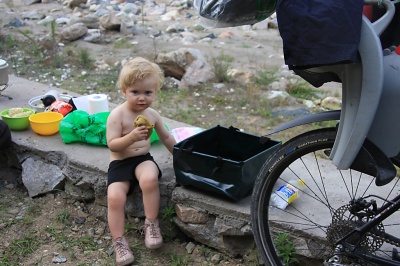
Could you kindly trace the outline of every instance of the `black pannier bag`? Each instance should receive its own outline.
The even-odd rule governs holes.
[[[273,152],[281,143],[265,137],[261,137],[243,132],[233,127],[226,128],[219,125],[192,136],[176,144],[173,151],[173,163],[177,184],[184,186],[189,186],[228,197],[233,201],[237,201],[247,196],[251,193],[256,178],[262,166]]]
[[[245,0],[247,1],[239,0],[194,0],[194,6],[201,17],[215,21],[217,27],[229,26],[250,25],[254,24],[267,18],[275,12],[276,4],[276,0]]]

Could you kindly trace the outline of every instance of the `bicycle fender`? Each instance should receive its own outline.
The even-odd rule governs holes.
[[[327,111],[308,115],[292,120],[288,122],[284,123],[271,131],[270,131],[265,135],[263,136],[266,136],[294,127],[307,124],[318,122],[335,120],[339,120],[340,118],[341,110],[334,110],[330,111]]]

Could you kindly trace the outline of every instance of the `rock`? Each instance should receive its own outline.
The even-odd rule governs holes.
[[[341,109],[341,105],[342,103],[340,99],[333,97],[327,97],[321,101],[321,107],[326,109],[329,110],[339,110]]]
[[[220,264],[219,263],[222,259],[222,258],[221,254],[217,254],[219,253],[215,254],[211,257],[211,262],[216,265],[216,264]]]
[[[72,9],[76,7],[79,7],[85,4],[86,4],[87,0],[65,0],[63,4]]]
[[[229,39],[233,37],[234,36],[236,35],[232,32],[230,31],[225,31],[218,35],[218,38],[227,39]]]
[[[124,21],[121,21],[120,29],[120,33],[125,36],[130,35],[130,34],[133,35],[136,33],[136,29],[135,24],[133,21],[126,20],[122,20]]]
[[[84,16],[83,17],[79,16],[74,16],[76,15],[71,16],[69,20],[68,25],[79,24],[77,23],[82,23],[89,29],[99,29],[100,26],[99,17],[91,14],[90,15]]]
[[[175,211],[177,216],[181,221],[185,223],[200,224],[204,224],[207,222],[207,218],[208,218],[204,210],[198,210],[190,207],[186,207],[176,203],[175,207]]]
[[[57,25],[61,25],[68,24],[70,20],[69,18],[65,17],[59,17],[58,19],[57,17],[55,21]]]
[[[212,67],[208,62],[204,60],[199,59],[194,61],[193,61],[187,69],[184,75],[181,80],[180,87],[181,88],[190,88],[199,86],[206,83],[210,81],[214,78],[213,68]]]
[[[53,164],[48,164],[41,160],[35,160],[32,158],[27,158],[22,165],[22,180],[24,184],[28,191],[29,197],[34,197],[39,195],[48,193],[56,189],[63,189],[64,185],[64,180],[65,178],[60,168]]]
[[[267,97],[268,100],[272,100],[279,99],[285,100],[286,98],[290,97],[289,93],[288,93],[285,91],[269,91]]]
[[[78,216],[74,218],[74,222],[77,224],[84,224],[86,222],[86,218],[84,217]]]
[[[175,23],[170,25],[166,28],[165,32],[166,31],[168,33],[172,33],[177,32],[181,29],[180,26],[180,24],[179,23]]]
[[[153,15],[162,15],[166,13],[166,8],[165,4],[161,4],[156,7],[157,8],[152,9],[152,11],[148,14]]]
[[[21,27],[25,24],[20,20],[21,19],[15,18],[13,19],[8,23],[3,26],[3,27],[7,28],[8,27]]]
[[[53,257],[52,262],[55,263],[63,263],[67,262],[67,258],[66,257],[61,255],[56,255],[58,256]]]
[[[192,254],[192,253],[196,246],[193,242],[189,242],[186,246],[187,247],[185,247],[188,254]]]
[[[136,5],[137,4],[131,3],[127,3],[127,4],[123,6],[122,11],[123,12],[127,14],[132,13],[130,14],[138,15],[142,12],[141,8]]]
[[[162,21],[166,21],[177,20],[177,19],[180,15],[179,11],[177,10],[173,10],[169,12],[168,12],[165,14],[161,16],[160,16]]]
[[[94,190],[90,187],[86,185],[80,186],[80,184],[79,183],[75,185],[71,185],[71,183],[67,183],[67,186],[65,187],[65,191],[76,200],[85,201],[93,200],[95,198],[95,194]]]
[[[203,55],[200,50],[191,48],[180,48],[178,50],[166,53],[161,53],[156,56],[155,62],[160,65],[164,71],[166,75],[176,78],[180,80],[186,72],[187,68],[196,60],[199,59],[205,61],[205,57]]]
[[[99,171],[94,171],[86,167],[81,165],[77,165],[70,162],[63,168],[63,172],[66,178],[65,192],[73,198],[77,200],[81,200],[88,201],[95,199],[99,205],[107,206],[105,194],[107,189],[106,185],[107,177],[106,173]]]
[[[85,41],[93,43],[100,43],[102,40],[102,36],[100,30],[96,29],[89,29],[85,37],[84,36],[84,41]]]
[[[310,100],[304,100],[303,103],[307,108],[311,109],[316,108],[317,105],[312,101]]]
[[[252,28],[254,30],[266,30],[268,29],[268,25],[269,21],[268,19],[261,21],[253,25]]]
[[[84,23],[77,23],[66,28],[58,35],[59,41],[71,42],[76,40],[84,36],[85,36],[88,31],[88,29]]]
[[[39,20],[44,18],[45,16],[45,15],[40,13],[37,11],[29,11],[27,12],[23,12],[22,14],[22,18],[24,19],[35,20]]]
[[[178,216],[174,219],[174,223],[186,234],[198,242],[218,250],[230,256],[234,256],[248,254],[255,245],[248,219],[249,215],[247,207],[243,213],[241,213],[242,208],[236,203],[237,209],[233,208],[231,210],[235,210],[234,214],[227,211],[229,202],[219,199],[209,194],[202,194],[194,190],[190,190],[190,198],[188,198],[187,189],[182,187],[176,187],[172,194],[172,199],[176,205],[181,205],[180,209],[187,208],[203,209],[207,211],[207,222],[203,224],[196,224],[188,222],[183,222]]]
[[[51,16],[46,16],[46,17],[38,22],[38,25],[46,26],[50,24],[50,23],[54,21],[54,18]]]
[[[178,28],[177,30],[182,32],[180,32],[180,35],[184,38],[192,38],[194,40],[198,40],[200,38],[197,34],[187,31],[182,31]]]
[[[9,183],[4,186],[4,187],[8,189],[14,189],[15,187],[15,185],[11,183]]]
[[[107,9],[102,8],[98,8],[100,9],[97,9],[94,13],[95,16],[100,17],[106,14],[109,14],[111,11]]]
[[[121,16],[117,16],[116,13],[112,12],[113,13],[109,13],[102,16],[99,21],[100,22],[100,26],[106,30],[112,30],[119,31],[121,26],[122,21],[122,17]]]
[[[255,75],[253,72],[237,69],[228,69],[227,74],[228,76],[232,77],[232,79],[241,84],[248,84],[254,81],[255,77]]]

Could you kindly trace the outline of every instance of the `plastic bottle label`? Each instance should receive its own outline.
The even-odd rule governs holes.
[[[297,199],[298,195],[297,190],[296,188],[289,184],[286,184],[282,186],[276,191],[279,192],[280,192],[285,195],[285,196],[287,200],[288,204],[292,203],[293,201]]]

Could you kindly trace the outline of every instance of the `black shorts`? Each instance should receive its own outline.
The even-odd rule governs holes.
[[[145,161],[153,161],[156,165],[159,171],[159,175],[158,178],[161,178],[162,174],[160,168],[154,160],[150,153],[145,154],[147,155],[142,155],[131,157],[121,160],[115,160],[110,162],[108,170],[108,181],[107,186],[115,182],[130,181],[131,185],[130,190],[138,183],[138,181],[135,175],[135,170],[137,166],[141,163]]]

